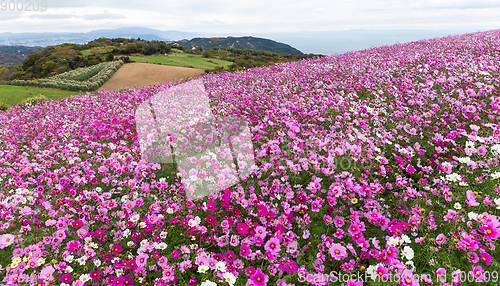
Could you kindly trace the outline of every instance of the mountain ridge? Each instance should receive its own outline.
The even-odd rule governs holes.
[[[227,36],[229,37],[198,37],[188,40],[175,41],[174,44],[178,44],[190,49],[201,48],[204,50],[208,50],[215,47],[224,47],[242,49],[264,50],[277,53],[298,54],[302,54],[301,51],[289,45],[272,40],[258,37],[247,36],[237,37]]]

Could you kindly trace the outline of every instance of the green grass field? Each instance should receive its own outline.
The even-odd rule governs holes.
[[[84,56],[86,56],[94,54],[94,53],[89,50],[84,50],[82,51],[81,51]]]
[[[88,56],[88,55],[99,54],[103,54],[111,52],[114,49],[111,47],[96,47],[98,48],[94,48],[86,50],[81,51],[83,55]]]
[[[136,62],[147,63],[159,63],[165,65],[185,67],[190,67],[204,69],[212,69],[216,66],[221,66],[227,69],[233,62],[223,60],[215,58],[204,58],[200,55],[194,55],[178,53],[174,53],[166,56],[162,55],[144,56],[130,56],[130,59]]]
[[[40,94],[44,95],[48,99],[53,100],[70,97],[70,96],[79,94],[78,92],[72,91],[63,90],[46,88],[30,87],[24,86],[0,85],[0,102],[4,103],[10,107],[13,105],[18,104],[28,98],[37,96]]]

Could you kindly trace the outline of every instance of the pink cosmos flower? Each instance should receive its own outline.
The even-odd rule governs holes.
[[[333,243],[331,247],[329,250],[330,255],[336,260],[341,260],[347,257],[348,255],[345,247],[340,244],[336,243],[334,245]]]
[[[74,281],[71,286],[83,286],[85,285],[85,281],[84,283],[83,281],[78,279],[79,280]],[[119,286],[120,286],[124,284],[119,284]],[[111,284],[114,285],[118,285],[116,284]]]
[[[490,254],[489,256],[489,254],[485,252],[481,252],[480,257],[481,257],[481,261],[488,265],[491,265],[491,260],[492,258]]]
[[[334,223],[337,228],[338,228],[344,225],[344,221],[345,221],[344,217],[340,216],[336,216],[334,220]]]
[[[439,234],[436,238],[436,243],[439,245],[445,244],[446,242],[446,237],[445,235],[441,233],[442,234]]]
[[[478,206],[479,204],[480,203],[476,202],[476,195],[470,190],[469,189],[466,193],[467,203],[470,206]]]
[[[280,242],[277,238],[273,237],[268,240],[264,247],[266,251],[274,255],[275,254],[279,252],[281,248],[280,247]]]
[[[414,174],[416,170],[413,166],[409,164],[409,165],[406,166],[406,172],[408,172],[410,174]]]
[[[149,257],[147,254],[139,254],[136,258],[136,262],[138,266],[145,266],[147,265],[147,261]]]
[[[401,276],[401,280],[399,281],[399,285],[402,286],[420,286],[419,281],[420,280],[416,279],[411,270],[405,269],[402,274]]]
[[[320,204],[316,201],[315,201],[311,203],[311,210],[314,212],[319,212],[320,210],[321,204]]]
[[[476,263],[479,261],[478,255],[474,252],[468,252],[467,255],[468,261],[475,264]]]
[[[326,213],[323,218],[325,222],[325,223],[330,224],[332,223],[332,220],[331,216],[327,215]]]
[[[344,236],[344,232],[343,230],[339,228],[340,229],[337,229],[335,233],[332,235],[340,239]]]
[[[212,212],[217,210],[217,206],[215,202],[211,200],[206,203],[207,209],[207,211],[211,211]]]
[[[71,283],[72,275],[68,273],[63,274],[60,278],[59,281],[59,282],[69,284],[70,281]]]
[[[168,261],[167,257],[163,256],[161,256],[158,261],[158,265],[163,268],[167,267],[168,265]]]
[[[101,277],[101,272],[98,268],[96,271],[92,270],[89,272],[90,278],[94,281],[98,281]]]
[[[445,282],[445,276],[442,276],[446,274],[446,269],[444,268],[439,268],[436,272],[436,276],[439,278],[442,283]]]
[[[383,266],[378,266],[380,267],[377,267],[376,271],[377,275],[383,279],[387,279],[388,277],[388,268],[387,268]]]
[[[249,229],[247,224],[245,223],[237,223],[237,224],[236,228],[238,232],[241,236],[245,236],[248,235]]]
[[[11,234],[5,234],[0,236],[0,249],[2,249],[9,246],[13,243],[14,243],[15,236]]]
[[[44,280],[49,280],[53,278],[53,276],[52,276],[55,270],[51,265],[48,266],[42,269],[40,274],[40,278]]]
[[[362,281],[357,281],[350,279],[350,281],[349,279],[345,285],[346,286],[363,286],[363,281],[361,280]],[[344,286],[344,284],[341,285]]]
[[[246,275],[251,277],[252,276],[254,275],[256,271],[254,267],[250,266],[246,268],[245,273]]]
[[[250,248],[247,244],[243,244],[240,248],[240,254],[242,257],[246,257],[250,255],[252,252]]]
[[[471,275],[475,277],[478,282],[481,282],[485,280],[484,269],[480,266],[473,265],[472,267],[472,271],[469,272]]]
[[[500,238],[500,231],[497,227],[496,228],[492,222],[490,222],[485,226],[481,226],[480,229],[481,232],[484,233],[484,237],[493,240],[498,238],[499,236]]]
[[[81,243],[77,241],[73,240],[67,244],[68,251],[72,254],[76,254],[80,249]]]
[[[122,252],[123,249],[121,245],[117,244],[113,245],[111,248],[112,252],[116,255]]]
[[[239,245],[240,241],[237,235],[232,235],[230,241],[230,245],[235,247]]]

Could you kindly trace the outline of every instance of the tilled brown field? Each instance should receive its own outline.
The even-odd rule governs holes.
[[[160,84],[168,82],[173,82],[182,78],[185,79],[202,75],[205,71],[202,69],[189,68],[143,63],[127,63],[122,66],[104,85],[99,88],[99,90],[107,89],[108,90],[117,90],[135,86],[139,86]]]

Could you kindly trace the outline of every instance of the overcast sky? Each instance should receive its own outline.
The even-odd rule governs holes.
[[[174,1],[156,0],[140,1],[118,0],[44,0],[48,6],[45,11],[0,11],[0,32],[85,32],[96,29],[138,26],[164,30],[175,30],[193,32],[248,34],[306,31],[334,31],[354,29],[449,29],[473,31],[500,29],[500,0],[424,0],[420,1],[402,0],[315,0],[304,1],[284,0],[245,0],[241,1],[227,0],[178,0]]]

